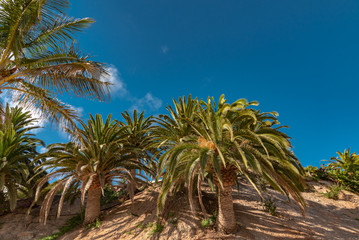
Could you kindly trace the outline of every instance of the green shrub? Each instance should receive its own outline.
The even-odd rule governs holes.
[[[337,200],[339,199],[339,194],[341,193],[342,187],[343,186],[337,185],[336,184],[334,185],[329,186],[329,191],[328,191],[325,193],[323,193],[324,196],[330,199]]]
[[[111,186],[107,185],[103,188],[104,192],[104,195],[101,195],[101,204],[102,206],[108,204],[112,203],[113,201],[118,200],[120,195],[124,193],[122,190],[120,192],[116,192]]]
[[[273,199],[271,198],[268,199],[264,201],[266,202],[263,203],[263,207],[265,211],[269,213],[273,216],[277,215],[276,209],[277,207]]]
[[[54,240],[61,236],[70,231],[76,227],[82,224],[83,220],[81,215],[80,213],[67,220],[64,226],[61,227],[57,233],[51,235],[38,239],[39,240]]]
[[[164,228],[165,227],[158,222],[156,222],[152,224],[151,234],[153,235],[159,233],[163,231]]]
[[[210,220],[208,219],[203,219],[201,223],[202,227],[206,228],[210,227]]]
[[[169,219],[168,222],[174,225],[176,225],[178,222],[178,218],[176,217]]]
[[[145,226],[142,221],[137,223],[137,228],[143,229],[146,228],[146,224]]]
[[[216,223],[217,215],[217,211],[215,211],[212,216],[208,217],[210,218],[203,219],[201,223],[202,227],[207,228],[212,226]]]
[[[97,217],[96,221],[94,221],[94,222],[87,225],[86,228],[88,230],[92,228],[99,228],[102,223]]]

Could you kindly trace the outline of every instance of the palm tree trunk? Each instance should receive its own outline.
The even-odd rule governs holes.
[[[97,218],[99,217],[100,213],[101,190],[100,186],[99,181],[94,181],[88,191],[86,207],[85,214],[84,224],[87,224],[92,222]]]
[[[131,169],[130,172],[131,178],[128,182],[127,185],[127,189],[131,199],[131,200],[133,204],[133,199],[136,189],[136,181],[134,180],[136,176],[136,169]]]
[[[224,186],[223,189],[219,187],[218,209],[217,225],[218,231],[225,233],[231,233],[235,232],[237,227],[236,222],[233,205],[232,192],[232,186]]]
[[[220,185],[216,176],[214,180],[219,190],[218,199],[218,208],[217,227],[218,231],[225,233],[234,233],[237,227],[236,222],[234,211],[232,195],[232,187],[235,183],[236,175],[235,169],[233,166],[229,166],[226,168],[222,168],[221,173],[223,188]]]

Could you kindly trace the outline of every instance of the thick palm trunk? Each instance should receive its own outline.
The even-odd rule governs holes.
[[[226,233],[232,233],[236,231],[236,222],[233,205],[232,192],[232,186],[224,186],[224,188],[219,188],[218,210],[217,225],[218,231]]]
[[[130,172],[131,178],[128,183],[127,186],[128,192],[131,198],[131,201],[133,201],[133,199],[136,189],[136,181],[134,180],[136,176],[136,169],[131,169]]]
[[[99,217],[100,213],[100,206],[101,194],[101,190],[99,182],[94,182],[91,186],[88,191],[86,207],[85,214],[84,224],[87,224],[93,222],[95,219]]]
[[[231,233],[235,232],[237,228],[234,210],[232,195],[232,186],[234,185],[236,176],[235,169],[233,166],[229,166],[229,167],[221,169],[221,173],[223,188],[220,185],[217,178],[214,179],[217,186],[219,190],[218,203],[218,208],[217,227],[218,231],[225,233]]]

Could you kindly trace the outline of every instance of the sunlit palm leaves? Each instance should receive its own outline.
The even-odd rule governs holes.
[[[336,169],[345,170],[345,171],[354,173],[357,171],[359,171],[359,155],[355,153],[357,152],[351,153],[350,152],[350,148],[346,149],[345,149],[343,153],[339,152],[340,151],[337,152],[338,156],[339,157],[332,157],[330,162],[329,167]]]
[[[6,118],[0,119],[0,191],[5,194],[10,204],[10,209],[14,210],[16,206],[18,191],[24,191],[27,195],[31,189],[31,185],[27,183],[27,180],[34,167],[31,160],[37,155],[36,147],[44,144],[38,139],[34,138],[30,131],[39,127],[31,125],[37,122],[30,116],[29,112],[24,112],[19,108],[11,108],[7,105],[5,109]]]
[[[56,94],[64,93],[92,99],[104,100],[109,96],[108,87],[109,83],[101,81],[101,77],[106,73],[101,64],[89,60],[88,56],[82,54],[77,48],[73,46],[74,34],[88,27],[94,21],[88,18],[80,19],[74,19],[66,16],[65,11],[69,5],[69,1],[47,0],[0,0],[0,94],[7,90],[12,96],[12,100],[20,102],[26,107],[41,110],[42,116],[56,122],[73,125],[78,117],[74,109],[58,100]],[[0,114],[4,112],[0,105]]]
[[[83,203],[86,194],[91,188],[102,189],[107,184],[113,184],[117,181],[128,181],[132,179],[130,172],[131,169],[137,169],[149,171],[147,167],[136,159],[137,154],[135,149],[126,145],[126,135],[125,131],[116,120],[111,120],[110,114],[104,122],[100,115],[91,116],[87,123],[80,121],[82,129],[72,132],[78,142],[70,142],[66,144],[53,144],[48,147],[48,152],[39,156],[48,158],[42,165],[43,171],[48,170],[49,174],[39,182],[36,194],[36,198],[38,198],[42,184],[49,178],[56,179],[42,204],[40,221],[46,222],[49,211],[54,195],[61,189],[63,189],[63,194],[60,200],[58,215],[60,216],[64,195],[67,191],[81,191],[81,199]],[[135,181],[144,182],[146,179],[137,173]],[[88,200],[86,208],[93,204],[97,204]],[[85,221],[88,216],[85,215]]]
[[[190,117],[180,117],[176,122],[168,117],[169,121],[160,125],[165,126],[173,126],[175,132],[179,130],[177,122],[181,120],[181,127],[185,124],[190,127],[180,139],[172,140],[173,146],[167,148],[160,160],[162,168],[165,172],[162,189],[159,199],[159,211],[163,208],[167,193],[171,190],[175,190],[177,185],[186,182],[189,189],[189,196],[191,204],[192,187],[196,179],[199,181],[203,178],[215,183],[220,190],[234,184],[236,171],[244,174],[250,182],[249,172],[254,172],[262,176],[276,189],[293,197],[304,210],[306,205],[300,194],[304,186],[304,182],[301,176],[302,168],[299,162],[290,150],[291,145],[288,136],[273,127],[276,123],[275,115],[268,113],[261,113],[246,107],[257,103],[249,103],[241,99],[229,105],[222,95],[217,106],[213,100],[208,98],[207,102],[196,100],[193,104],[197,107]],[[168,127],[163,130],[162,141],[170,140]],[[161,130],[159,128],[158,132],[160,137]]]

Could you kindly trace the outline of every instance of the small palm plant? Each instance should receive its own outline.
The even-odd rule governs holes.
[[[64,144],[53,144],[48,147],[48,151],[40,156],[48,158],[41,166],[44,170],[50,170],[47,176],[43,178],[39,181],[36,193],[36,201],[38,198],[42,184],[50,178],[56,179],[51,185],[51,189],[47,194],[43,200],[40,214],[40,221],[46,224],[46,220],[49,212],[52,201],[57,192],[62,189],[62,194],[60,201],[57,215],[60,216],[62,207],[65,197],[65,193],[80,190],[81,194],[81,202],[84,203],[85,196],[87,192],[87,200],[85,214],[84,223],[87,224],[95,220],[100,214],[100,200],[102,190],[106,184],[110,185],[118,181],[130,181],[132,178],[130,173],[131,169],[140,169],[147,171],[147,167],[136,159],[136,153],[134,149],[125,145],[126,135],[124,130],[117,121],[111,119],[110,114],[104,122],[100,115],[91,116],[87,123],[80,121],[82,129],[71,132],[77,141]],[[137,174],[134,181],[144,182],[145,178]]]
[[[355,153],[357,152],[351,153],[350,152],[350,148],[346,149],[345,149],[343,153],[339,152],[340,151],[337,152],[338,156],[339,157],[332,157],[330,161],[329,167],[333,169],[341,171],[345,171],[349,173],[354,173],[359,170],[359,155]]]
[[[8,104],[5,109],[6,117],[0,119],[0,192],[4,194],[8,200],[10,205],[10,210],[14,210],[16,206],[18,191],[25,191],[25,195],[31,195],[31,186],[27,182],[33,169],[32,161],[37,154],[36,147],[44,145],[42,141],[34,137],[34,136],[30,131],[39,128],[32,124],[36,124],[36,120],[32,118],[29,112],[25,112],[20,108],[10,108]]]
[[[207,102],[196,100],[197,109],[193,114],[197,117],[191,118],[181,118],[182,121],[186,121],[191,128],[187,135],[167,149],[160,159],[161,166],[165,173],[163,177],[163,183],[158,203],[159,212],[163,209],[168,192],[176,190],[176,186],[186,182],[191,208],[193,209],[192,195],[196,180],[201,204],[200,183],[203,178],[210,183],[214,183],[218,190],[218,208],[217,226],[219,231],[230,233],[236,231],[236,223],[233,206],[232,193],[232,188],[237,179],[236,175],[238,172],[244,175],[252,182],[248,172],[255,172],[263,177],[277,190],[293,197],[304,212],[305,202],[300,193],[304,188],[304,181],[301,175],[302,171],[301,165],[290,150],[290,145],[287,135],[272,127],[274,123],[264,121],[269,114],[263,114],[246,108],[253,104],[241,99],[229,105],[222,95],[217,106],[209,97]],[[168,134],[163,135],[164,142]]]

